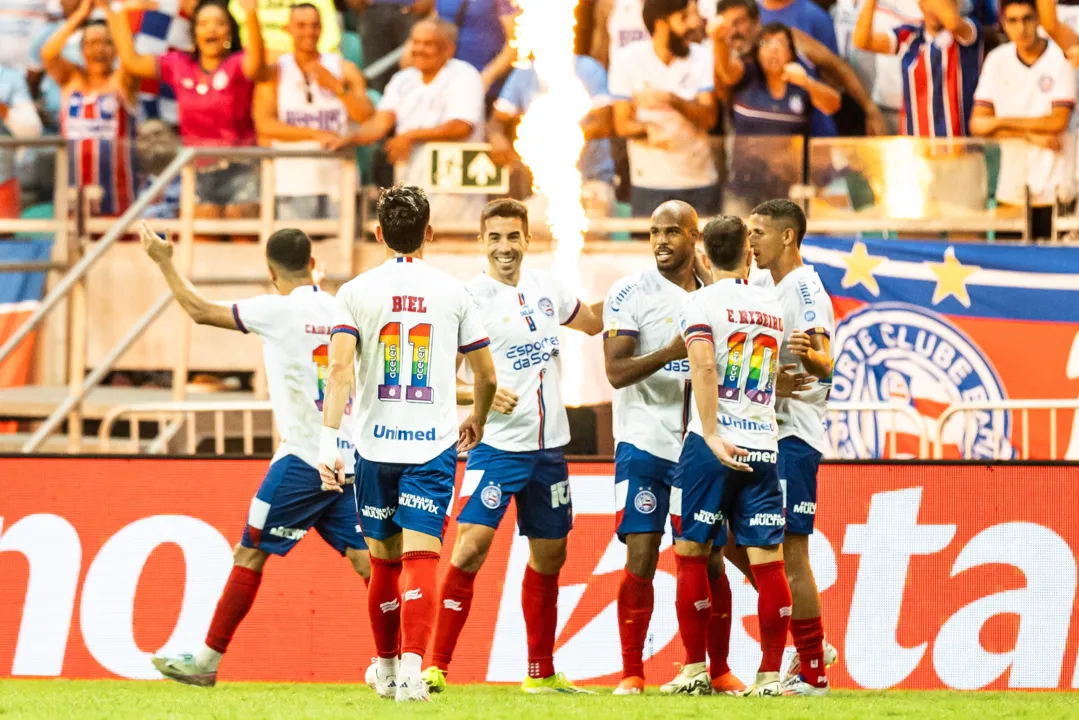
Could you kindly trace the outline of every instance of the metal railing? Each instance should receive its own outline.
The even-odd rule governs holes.
[[[960,413],[979,412],[1019,411],[1020,419],[1020,455],[1023,460],[1030,459],[1030,411],[1049,410],[1049,460],[1058,460],[1058,435],[1057,410],[1079,411],[1079,399],[1014,399],[997,401],[956,403],[948,407],[940,416],[933,443],[933,459],[943,459],[944,435],[948,420]],[[998,449],[1011,442],[1011,437],[1004,437],[1002,433],[995,431],[992,446]],[[966,448],[960,448],[961,454],[967,456]]]
[[[903,416],[910,420],[918,430],[919,440],[919,457],[924,458],[928,457],[929,447],[929,433],[923,417],[910,405],[896,402],[870,402],[830,402],[827,406],[827,413],[829,417],[833,414],[855,412],[865,412],[877,414],[885,414],[893,418],[897,414]],[[895,422],[889,424],[889,428],[885,435],[885,439],[888,449],[888,457],[895,458],[897,450],[897,433]],[[830,431],[827,434],[832,451],[832,457],[838,457],[838,450],[835,434]]]
[[[214,455],[225,454],[227,433],[226,414],[240,414],[242,428],[243,454],[250,455],[254,453],[254,413],[272,413],[272,404],[267,401],[245,402],[240,403],[184,401],[186,402],[150,403],[121,406],[110,409],[102,419],[99,431],[99,444],[102,452],[112,452],[115,444],[112,435],[116,422],[124,417],[128,418],[131,430],[128,439],[122,442],[126,451],[139,453],[142,449],[142,439],[140,433],[140,423],[147,421],[156,422],[158,431],[149,448],[150,453],[165,453],[172,436],[173,429],[182,425],[186,430],[185,445],[187,454],[195,454],[201,439],[197,433],[196,417],[201,414],[213,414]],[[272,434],[274,446],[278,441],[277,429],[271,418]]]

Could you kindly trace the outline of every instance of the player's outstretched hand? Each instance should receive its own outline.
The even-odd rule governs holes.
[[[733,443],[726,440],[716,435],[704,438],[707,444],[715,456],[719,459],[722,464],[731,469],[743,472],[751,472],[753,468],[737,459],[749,456],[747,451],[737,446]]]
[[[477,446],[482,440],[484,432],[484,427],[476,418],[472,413],[461,424],[459,430],[459,440],[457,448],[459,452],[466,452],[471,450]]]
[[[810,390],[815,379],[811,374],[800,372],[794,372],[798,366],[794,364],[780,365],[776,378],[775,391],[777,396],[781,397],[798,399],[801,393]]]
[[[144,249],[148,255],[155,263],[172,258],[173,248],[172,244],[154,232],[146,221],[139,223],[139,233],[141,242]]]
[[[343,486],[350,483],[346,480],[344,464],[340,457],[335,459],[334,468],[329,468],[326,464],[320,463],[318,468],[322,481],[321,489],[324,491],[331,491],[339,493],[343,493]]]
[[[809,335],[803,331],[799,330],[794,330],[788,343],[788,347],[792,354],[798,357],[802,358],[806,357],[812,348],[811,340]]]
[[[503,387],[498,387],[492,405],[492,411],[505,415],[511,414],[515,408],[518,402],[518,396],[512,389]]]

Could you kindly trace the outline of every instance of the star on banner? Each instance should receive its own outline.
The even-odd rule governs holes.
[[[966,308],[971,307],[971,301],[966,287],[966,283],[969,277],[980,270],[980,266],[964,265],[956,258],[954,247],[948,247],[944,254],[944,263],[927,263],[937,280],[936,286],[932,299],[932,304],[936,305],[951,296]]]
[[[841,288],[848,289],[862,284],[873,296],[879,296],[880,290],[878,283],[872,271],[886,260],[888,258],[869,255],[867,247],[864,243],[859,241],[854,244],[850,253],[844,256],[843,260],[847,269],[841,281]]]

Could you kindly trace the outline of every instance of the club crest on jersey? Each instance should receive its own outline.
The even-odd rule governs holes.
[[[641,489],[634,498],[634,506],[637,511],[643,514],[650,514],[654,512],[657,506],[657,498],[652,492],[646,489]]]
[[[549,317],[554,317],[555,311],[553,302],[548,297],[541,297],[537,304],[540,310]]]
[[[492,484],[484,487],[480,493],[480,499],[483,505],[487,508],[493,510],[498,508],[500,504],[502,496],[502,492],[500,486]]]
[[[1000,401],[1006,396],[1000,377],[980,348],[947,318],[916,306],[903,303],[878,303],[848,315],[836,328],[834,348],[835,357],[830,400],[838,402],[898,402],[911,407],[918,413],[930,440],[937,434],[941,412],[956,401]],[[915,454],[921,430],[911,418],[897,414],[856,412],[832,413],[826,427],[839,458],[883,458],[891,432],[897,433],[897,454],[901,456]],[[1009,442],[1011,419],[1008,411],[955,414],[946,424],[943,435],[945,445],[958,449],[960,455],[971,459],[1010,458],[1014,455]]]

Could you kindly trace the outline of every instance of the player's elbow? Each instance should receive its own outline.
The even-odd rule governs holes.
[[[606,375],[609,383],[613,389],[621,389],[629,385],[625,377],[608,366],[606,369]]]

